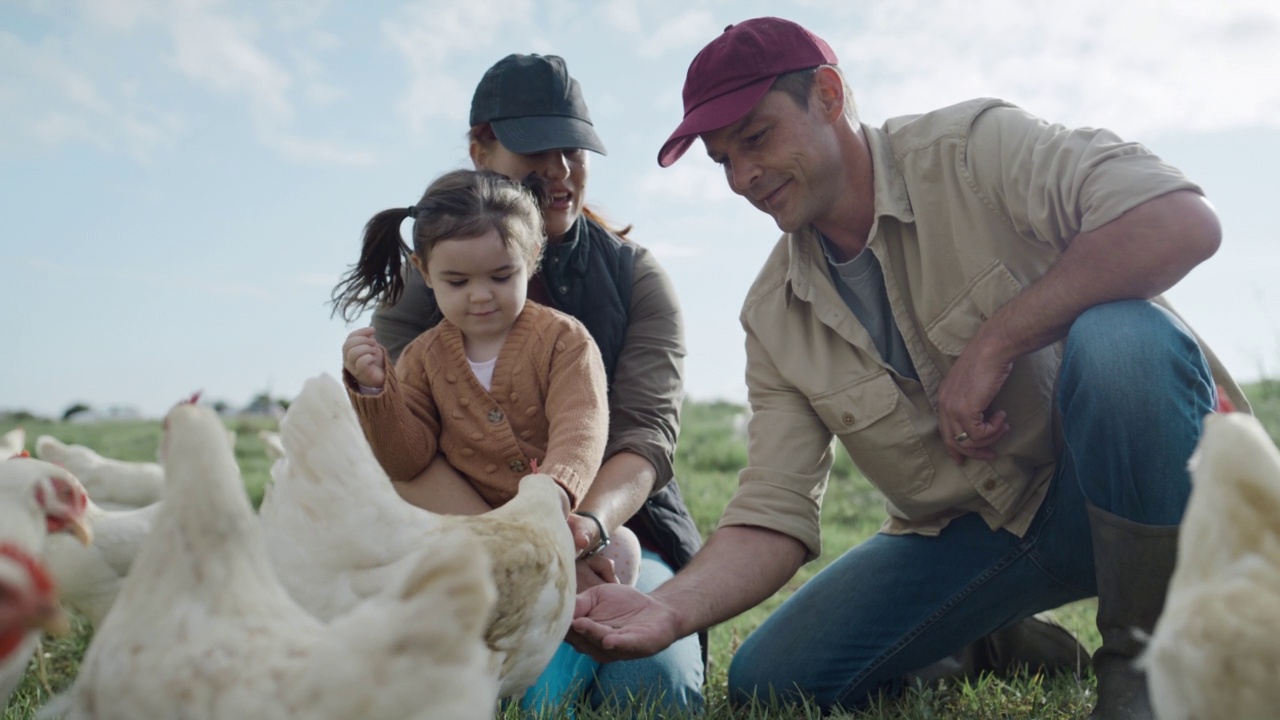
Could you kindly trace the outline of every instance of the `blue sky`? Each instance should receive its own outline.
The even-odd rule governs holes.
[[[674,280],[688,321],[687,392],[695,399],[745,399],[739,301],[778,234],[770,220],[730,193],[699,144],[677,166],[660,170],[656,150],[680,119],[680,87],[692,55],[729,23],[767,13],[795,19],[825,37],[837,52],[868,124],[978,96],[1003,97],[1056,122],[1109,127],[1142,142],[1200,183],[1219,210],[1227,236],[1222,250],[1168,295],[1241,379],[1280,375],[1280,182],[1280,7],[1271,1],[925,0],[810,1],[694,0],[331,2],[307,0],[5,0],[0,13],[0,280],[15,320],[0,353],[0,407],[55,415],[73,403],[132,406],[154,416],[195,389],[238,406],[262,391],[290,398],[311,375],[340,370],[340,346],[350,327],[328,315],[328,291],[358,251],[361,226],[375,211],[414,202],[432,177],[466,163],[464,136],[471,91],[486,67],[509,52],[560,53],[582,85],[609,156],[593,158],[587,200],[616,222],[634,224],[633,238],[655,251]]]

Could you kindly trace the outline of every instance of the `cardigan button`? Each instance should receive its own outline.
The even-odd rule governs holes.
[[[461,449],[461,454],[465,457],[472,457],[475,453],[474,449],[468,447]]]
[[[445,376],[446,381],[450,383],[456,383],[457,379],[456,375],[452,373],[446,373]]]
[[[470,399],[466,397],[460,397],[459,400],[459,404],[464,407],[470,406]]]
[[[849,425],[853,424],[855,419],[852,413],[845,412],[842,417],[843,424]]]
[[[488,413],[488,418],[489,422],[496,424],[501,422],[504,418],[504,414],[500,411],[502,410],[494,409]]]
[[[983,489],[989,491],[993,490],[996,486],[996,481],[993,479],[988,479],[983,482]]]
[[[497,470],[497,466],[494,464],[490,464],[485,467],[485,472],[492,474]]]
[[[567,286],[561,285],[558,289],[561,295],[567,294],[568,289]]]
[[[514,460],[509,463],[510,469],[514,472],[524,472],[526,468],[525,463],[521,460]]]

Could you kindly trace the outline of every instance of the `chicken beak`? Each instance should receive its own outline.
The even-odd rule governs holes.
[[[93,529],[83,517],[73,518],[69,523],[67,530],[79,541],[86,547],[91,545],[93,540]]]

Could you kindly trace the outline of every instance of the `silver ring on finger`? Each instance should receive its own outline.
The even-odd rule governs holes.
[[[958,443],[962,443],[968,440],[970,436],[965,430],[954,436],[954,440]]]

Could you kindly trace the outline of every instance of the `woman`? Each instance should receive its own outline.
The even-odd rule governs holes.
[[[679,307],[669,279],[647,250],[621,239],[627,231],[613,231],[585,206],[590,152],[606,153],[594,130],[579,87],[560,57],[512,54],[490,67],[477,86],[471,107],[469,149],[474,166],[519,179],[535,174],[546,182],[551,200],[544,214],[548,242],[540,271],[530,279],[528,297],[574,316],[585,325],[600,349],[609,386],[610,432],[601,470],[569,523],[582,555],[595,555],[623,523],[639,537],[644,550],[637,587],[646,593],[672,576],[698,549],[702,541],[671,476],[682,392],[683,327]],[[706,636],[685,638],[654,657],[600,666],[586,696],[594,707],[615,697],[620,702],[646,697],[680,709],[701,709]],[[395,360],[408,342],[441,320],[434,296],[417,273],[409,271],[400,301],[376,310],[373,321],[377,339]],[[439,457],[420,477],[396,486],[404,499],[437,512],[483,513],[461,477]],[[578,566],[579,590],[607,580],[609,570],[580,559]],[[566,646],[553,664],[589,663]]]

